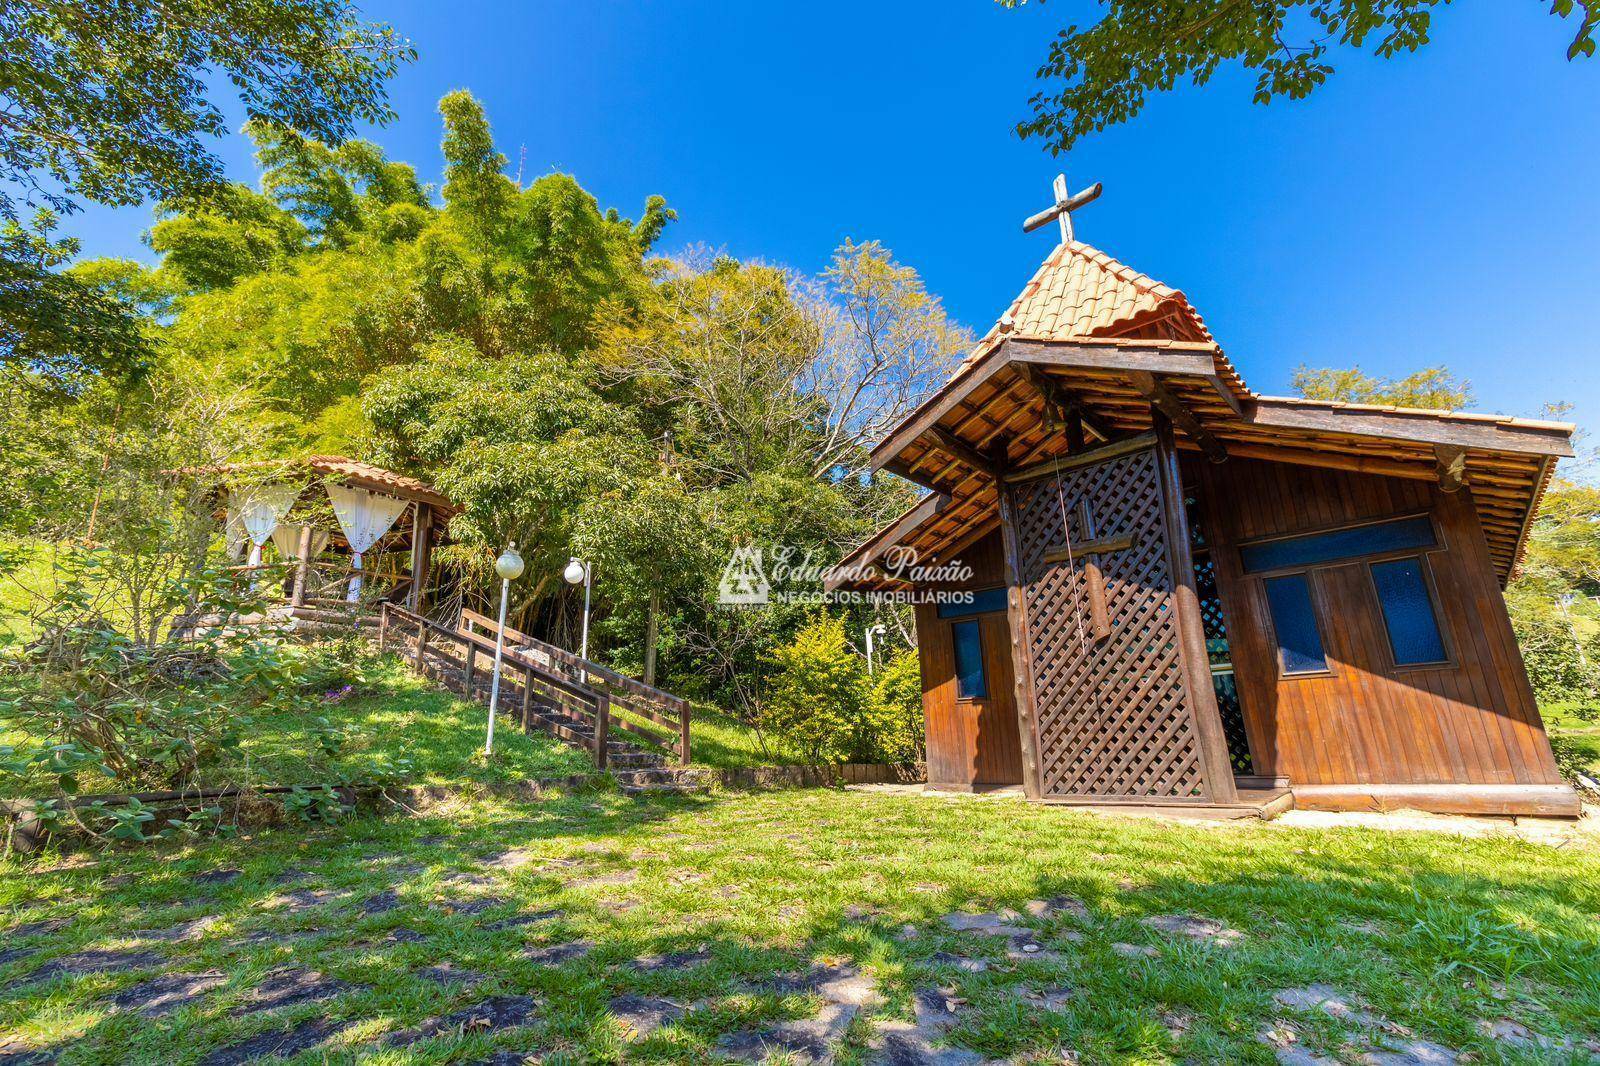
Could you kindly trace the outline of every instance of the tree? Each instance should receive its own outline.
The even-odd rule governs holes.
[[[387,26],[363,23],[347,0],[171,0],[131,4],[115,0],[21,0],[0,5],[0,219],[15,225],[22,205],[39,203],[60,214],[77,210],[83,199],[120,207],[152,197],[162,201],[203,200],[226,190],[221,163],[204,141],[228,133],[227,119],[208,94],[207,77],[224,77],[232,84],[250,119],[338,142],[361,122],[384,123],[390,118],[383,83],[413,53]],[[24,365],[45,378],[82,372],[137,371],[148,360],[150,350],[124,309],[54,272],[65,258],[56,252],[40,257],[40,243],[10,231],[0,244],[0,371]]]
[[[1141,111],[1150,93],[1170,91],[1184,77],[1197,86],[1206,84],[1225,62],[1258,72],[1253,98],[1260,104],[1281,96],[1301,99],[1325,82],[1333,71],[1329,55],[1336,44],[1361,49],[1371,41],[1374,54],[1385,59],[1427,45],[1435,10],[1442,0],[1107,0],[1107,12],[1087,30],[1071,24],[1057,34],[1036,77],[1048,85],[1031,99],[1033,118],[1017,125],[1020,136],[1043,138],[1053,154],[1066,151],[1085,135],[1131,119]],[[1600,22],[1600,0],[1555,0],[1550,11],[1564,19],[1577,13],[1577,24],[1566,58],[1594,56],[1596,27]],[[1019,7],[1026,0],[999,0],[1006,7]]]
[[[386,25],[363,23],[348,0],[168,0],[133,5],[116,0],[23,0],[0,7],[0,213],[15,219],[17,189],[59,211],[71,211],[80,199],[119,206],[205,194],[223,186],[222,165],[204,141],[228,133],[228,119],[208,94],[208,77],[227,79],[250,118],[337,144],[361,123],[385,124],[391,117],[383,84],[414,51]]]
[[[145,368],[150,353],[141,323],[124,303],[100,290],[90,279],[62,272],[58,269],[78,253],[78,241],[50,237],[58,222],[52,212],[41,208],[30,228],[13,220],[0,222],[0,372],[42,393],[75,392],[92,376],[110,371],[134,377]]]
[[[1358,367],[1346,369],[1322,368],[1316,370],[1302,364],[1291,376],[1291,387],[1299,395],[1308,399],[1444,410],[1459,410],[1469,406],[1474,401],[1470,382],[1455,376],[1444,366],[1428,367],[1400,378],[1386,379],[1369,376]]]

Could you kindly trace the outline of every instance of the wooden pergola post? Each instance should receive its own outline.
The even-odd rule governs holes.
[[[290,602],[291,607],[304,606],[308,582],[313,531],[310,523],[302,524],[299,539],[298,552],[291,591]]]
[[[407,608],[418,614],[424,613],[424,589],[431,559],[431,548],[434,507],[419,500],[414,502],[414,514],[410,563],[411,583],[406,599]]]

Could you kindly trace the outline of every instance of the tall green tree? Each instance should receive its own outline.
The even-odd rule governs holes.
[[[42,205],[58,213],[75,211],[84,200],[121,207],[146,200],[204,200],[226,189],[221,162],[206,142],[228,132],[227,118],[209,86],[225,79],[251,119],[338,143],[362,122],[383,124],[390,118],[383,83],[413,52],[388,26],[363,22],[348,0],[160,0],[145,4],[113,0],[18,0],[0,5],[0,219],[16,224],[25,205]],[[54,269],[61,261],[37,256],[37,243],[11,235],[0,241],[0,371],[44,374],[138,370],[149,354],[137,329],[114,322],[115,305],[98,301],[93,290]]]
[[[1084,136],[1136,117],[1151,94],[1170,91],[1182,80],[1203,86],[1226,64],[1257,72],[1253,99],[1262,104],[1279,97],[1302,98],[1321,86],[1334,71],[1331,60],[1336,47],[1367,48],[1382,59],[1419,49],[1428,43],[1435,14],[1449,0],[1103,0],[1104,14],[1086,29],[1074,23],[1058,32],[1036,74],[1044,86],[1031,98],[1033,117],[1017,125],[1020,136],[1041,138],[1053,153],[1065,152]],[[1552,14],[1577,20],[1566,58],[1593,57],[1600,6],[1598,0],[1554,0]],[[1020,7],[1027,0],[998,0],[1005,7]]]

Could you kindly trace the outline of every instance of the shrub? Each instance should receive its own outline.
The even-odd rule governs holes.
[[[922,757],[923,727],[919,665],[915,649],[905,649],[889,657],[875,675],[867,675],[864,662],[849,641],[842,619],[821,615],[801,628],[790,643],[780,646],[771,657],[778,668],[759,711],[758,724],[806,760],[814,763],[911,761]]]
[[[905,648],[891,655],[878,670],[872,681],[868,707],[869,719],[869,734],[874,746],[874,761],[905,762],[920,760],[923,756],[925,738],[920,667],[916,648]]]
[[[823,615],[800,628],[791,642],[776,649],[771,655],[777,670],[757,717],[759,726],[771,732],[809,762],[821,763],[857,760],[868,747],[866,711],[868,694],[862,662],[848,640],[842,619]]]

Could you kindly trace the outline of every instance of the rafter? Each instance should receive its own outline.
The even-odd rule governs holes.
[[[1137,391],[1147,399],[1200,447],[1213,463],[1225,462],[1229,455],[1225,447],[1161,381],[1148,371],[1131,371],[1128,378]]]

